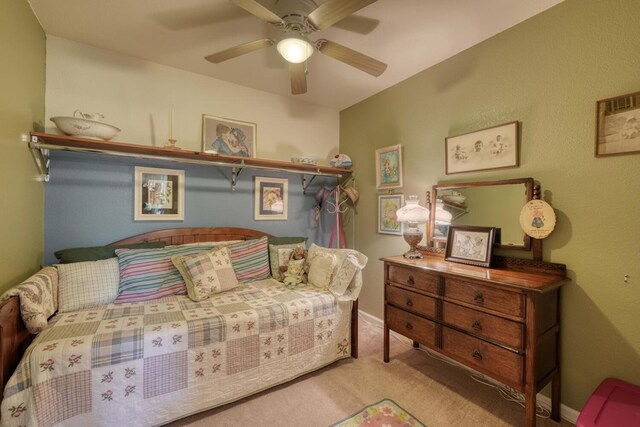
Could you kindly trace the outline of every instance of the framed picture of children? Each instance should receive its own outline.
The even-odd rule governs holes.
[[[224,118],[203,114],[202,143],[202,152],[222,155],[242,157],[256,157],[256,139],[257,125],[253,123]]]
[[[165,169],[141,167],[135,166],[134,217],[134,221],[159,221],[184,220],[184,198],[185,176],[184,170]]]
[[[287,220],[288,214],[288,179],[260,177],[255,177],[254,220]]]
[[[403,186],[402,153],[402,149],[401,145],[395,145],[376,150],[376,189],[381,190],[400,188]]]

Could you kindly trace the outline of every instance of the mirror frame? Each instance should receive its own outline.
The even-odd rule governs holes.
[[[434,248],[433,232],[435,228],[435,215],[436,203],[438,191],[447,190],[453,190],[472,187],[509,185],[518,184],[524,184],[526,199],[522,205],[533,199],[533,190],[534,182],[533,178],[517,178],[513,179],[490,181],[462,182],[437,184],[432,187],[431,196],[429,202],[430,216],[427,225],[427,245]],[[501,248],[527,251],[531,250],[531,237],[527,235],[523,232],[523,246],[495,244],[494,248]]]

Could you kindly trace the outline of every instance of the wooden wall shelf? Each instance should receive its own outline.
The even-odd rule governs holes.
[[[303,176],[303,191],[307,188],[315,176],[327,176],[339,179],[346,179],[353,173],[352,169],[345,169],[326,166],[293,163],[281,161],[253,158],[220,155],[180,149],[171,149],[118,142],[106,141],[37,132],[31,132],[30,149],[43,180],[49,181],[49,150],[57,150],[96,153],[108,155],[150,159],[224,167],[232,169],[231,180],[232,189],[235,189],[236,180],[243,168],[268,170],[299,174]],[[310,180],[306,180],[306,175],[312,176]]]

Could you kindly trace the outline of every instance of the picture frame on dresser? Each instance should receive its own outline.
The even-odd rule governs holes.
[[[495,238],[496,229],[492,227],[468,226],[450,226],[447,241],[445,256],[445,260],[460,263],[485,267],[490,267],[492,258],[492,249]]]
[[[184,221],[184,212],[185,174],[184,170],[141,167],[136,166],[134,174],[134,221]]]

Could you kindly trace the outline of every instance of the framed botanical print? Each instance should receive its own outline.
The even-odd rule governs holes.
[[[254,220],[287,220],[288,216],[288,179],[260,177],[255,177]]]
[[[400,144],[376,150],[376,189],[381,190],[399,188],[403,187],[402,153],[402,148]]]
[[[640,153],[640,92],[638,92],[616,97],[597,101],[596,149],[595,152],[596,157],[612,156],[617,155]]]
[[[185,177],[184,170],[165,169],[141,167],[135,167],[134,208],[134,221],[159,221],[184,220],[184,199]]]
[[[390,195],[378,195],[378,233],[385,234],[402,235],[402,228],[401,223],[396,220],[396,211],[404,205],[404,195],[400,194],[394,194]]]
[[[208,153],[233,156],[246,157],[256,157],[256,124],[242,121],[212,116],[203,114],[202,145],[202,151]]]

